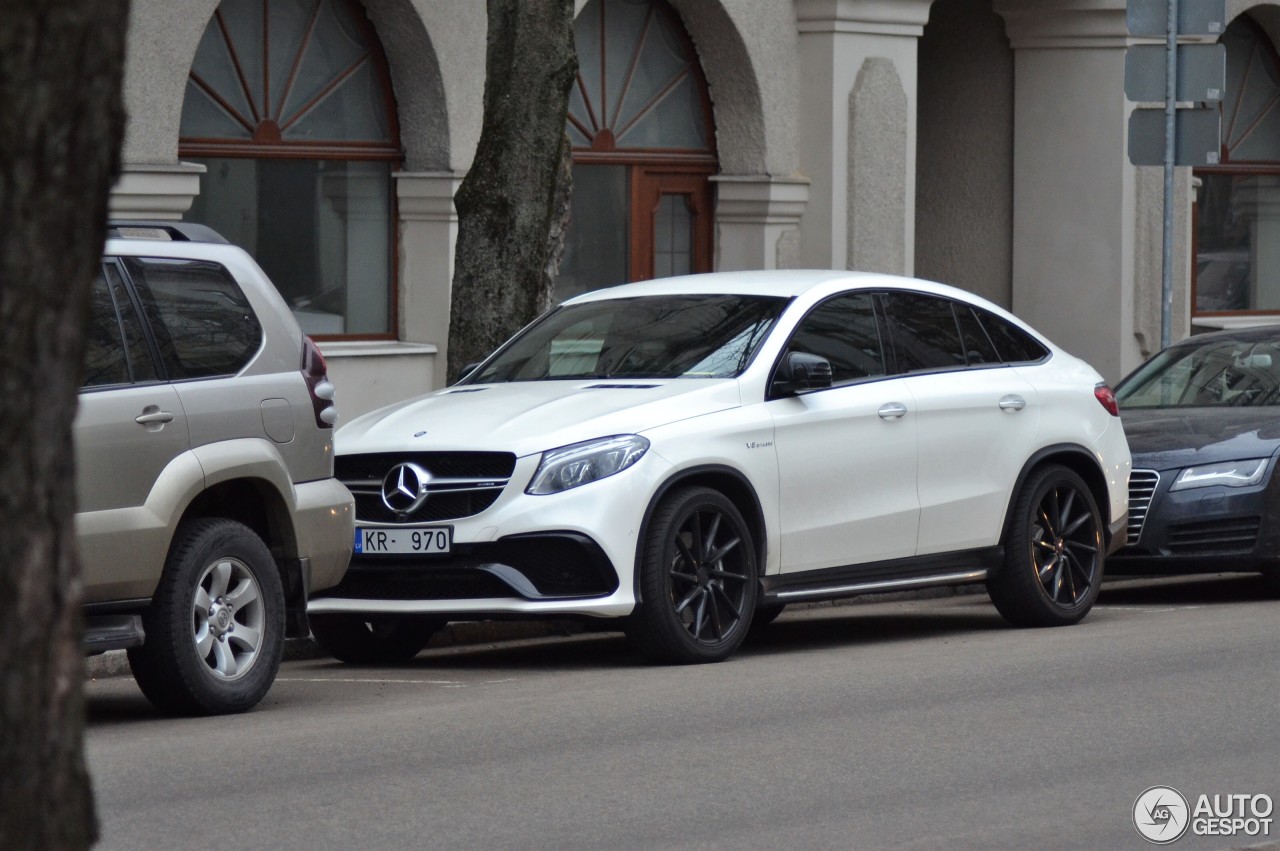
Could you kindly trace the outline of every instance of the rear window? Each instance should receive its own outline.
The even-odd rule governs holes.
[[[975,308],[984,328],[998,351],[1001,359],[1007,363],[1026,363],[1039,361],[1048,356],[1049,352],[1047,348],[1024,330],[1008,320],[987,311]]]
[[[124,262],[154,335],[158,351],[170,379],[177,380],[233,375],[241,370],[260,349],[263,337],[262,329],[245,296],[233,277],[223,266],[215,262],[151,258],[126,258]]]

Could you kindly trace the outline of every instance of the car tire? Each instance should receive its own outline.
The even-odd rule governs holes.
[[[433,617],[411,616],[394,616],[376,617],[363,614],[317,614],[309,617],[313,636],[321,648],[340,661],[353,664],[397,664],[409,661],[425,648],[434,634],[446,625],[444,621]]]
[[[1280,599],[1280,568],[1274,568],[1262,572],[1262,576],[1264,592],[1271,598],[1276,599]]]
[[[627,625],[630,641],[652,660],[665,663],[704,663],[724,660],[741,644],[751,623],[757,592],[755,549],[747,526],[736,506],[718,491],[703,487],[685,487],[664,498],[652,516],[642,551],[639,582],[640,602]]]
[[[144,695],[162,712],[181,715],[212,715],[242,712],[254,707],[272,686],[282,658],[285,623],[285,606],[280,573],[265,543],[246,525],[227,519],[199,519],[182,523],[175,534],[157,590],[143,617],[145,643],[126,652],[133,674]]]
[[[1005,563],[987,582],[988,591],[999,613],[1014,626],[1039,627],[1071,625],[1081,620],[1091,608],[1099,592],[1105,557],[1102,520],[1097,505],[1086,483],[1077,473],[1062,465],[1047,465],[1031,472],[1014,502],[1005,544]]]

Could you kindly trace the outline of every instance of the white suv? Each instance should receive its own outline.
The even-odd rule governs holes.
[[[627,633],[653,658],[684,663],[722,660],[738,646],[751,623],[772,619],[785,604],[896,589],[985,582],[999,611],[1015,625],[1059,625],[1080,621],[1096,599],[1106,554],[1124,541],[1130,456],[1112,395],[1097,373],[991,303],[955,289],[918,280],[834,271],[712,274],[627,285],[577,297],[543,316],[450,388],[368,414],[336,434],[336,472],[356,496],[355,555],[343,583],[312,599],[309,609],[317,641],[340,659],[362,662],[410,658],[445,620],[545,615],[620,618]]]
[[[83,572],[86,653],[126,648],[136,680],[147,697],[162,710],[184,715],[245,711],[265,696],[279,667],[285,635],[307,636],[306,596],[339,581],[350,556],[353,497],[332,475],[332,427],[337,417],[324,360],[252,257],[208,228],[193,223],[113,223],[91,299],[84,377],[74,429],[78,499],[76,528]]]

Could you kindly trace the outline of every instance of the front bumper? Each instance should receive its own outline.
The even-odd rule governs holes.
[[[426,602],[503,599],[543,602],[562,602],[607,597],[619,589],[619,577],[601,547],[589,537],[575,532],[545,532],[511,536],[493,542],[458,545],[448,556],[355,556],[342,582],[313,601],[311,612],[329,611],[335,600],[367,601]]]
[[[668,465],[651,452],[632,467],[618,475],[557,494],[533,496],[523,492],[540,459],[538,455],[518,459],[500,496],[473,515],[434,521],[452,527],[452,551],[447,555],[354,555],[342,583],[311,598],[308,613],[435,614],[457,619],[532,615],[621,617],[634,609],[633,566],[642,514]],[[405,528],[396,524],[360,517],[357,528]]]
[[[1144,514],[1140,503],[1131,502],[1131,515],[1135,518],[1128,531],[1126,545],[1108,559],[1108,573],[1115,575],[1196,573],[1210,571],[1254,571],[1280,568],[1280,527],[1273,521],[1280,504],[1270,476],[1262,485],[1248,488],[1207,487],[1176,491],[1170,489],[1179,469],[1160,472]],[[1149,475],[1152,471],[1136,470]]]

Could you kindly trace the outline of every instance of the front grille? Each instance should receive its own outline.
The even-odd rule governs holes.
[[[1221,554],[1251,552],[1256,545],[1261,523],[1260,517],[1238,517],[1221,520],[1201,521],[1181,524],[1171,527],[1166,549],[1170,554],[1179,555]]]
[[[1127,538],[1127,545],[1132,546],[1138,544],[1151,502],[1159,482],[1159,473],[1151,470],[1132,470],[1129,480],[1129,496]]]
[[[383,523],[440,522],[472,516],[485,510],[493,504],[509,481],[515,467],[516,459],[513,453],[481,452],[424,452],[420,453],[381,453],[342,455],[335,458],[335,476],[349,488],[355,498],[357,519],[367,522]],[[414,513],[402,515],[388,508],[382,500],[382,482],[395,465],[406,462],[416,463],[432,475],[427,487],[428,498]]]

